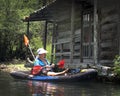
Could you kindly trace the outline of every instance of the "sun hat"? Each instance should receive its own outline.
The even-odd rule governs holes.
[[[38,55],[39,54],[49,53],[43,48],[39,48],[37,51]]]

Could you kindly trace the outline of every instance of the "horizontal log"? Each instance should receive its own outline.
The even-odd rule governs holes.
[[[113,64],[113,60],[100,60],[100,64],[104,64],[105,65],[109,64]]]
[[[57,52],[54,54],[53,55],[59,56],[64,55],[68,55],[68,56],[72,53],[70,52],[66,52],[60,53],[62,52]]]
[[[101,52],[100,53],[100,57],[105,57],[103,56],[109,57],[113,57],[111,58],[115,57],[115,52],[113,51],[103,51]]]
[[[109,23],[107,24],[101,25],[101,32],[107,32],[108,30],[108,32],[112,30],[113,29],[117,29],[116,28],[117,23]],[[117,30],[115,30],[115,31],[116,31]]]
[[[102,19],[100,24],[102,25],[103,23],[103,25],[108,23],[109,22],[114,23],[118,21],[118,15],[116,14],[111,14],[113,15],[109,15],[103,18]]]
[[[100,43],[100,46],[103,47],[112,47],[113,43],[112,45],[112,42],[104,42]]]

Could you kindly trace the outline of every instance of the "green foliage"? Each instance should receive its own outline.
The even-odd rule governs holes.
[[[13,4],[17,2],[12,2],[9,0],[1,0],[1,4],[0,9],[1,9],[0,16],[1,20],[0,18],[0,26],[1,24],[0,29],[0,34],[1,38],[0,45],[1,45],[0,50],[0,58],[1,56],[0,60],[7,60],[13,57],[14,52],[13,49],[14,45],[17,41],[17,38],[13,38],[18,36],[16,34],[18,29],[19,23],[19,14],[18,16],[16,9],[15,11],[15,6],[17,5]]]
[[[118,76],[120,76],[120,56],[118,55],[117,55],[114,60],[114,73]]]
[[[45,22],[32,22],[34,23],[30,23],[30,27],[31,25],[30,30],[30,35],[29,40],[30,38],[30,44],[35,55],[37,55],[36,51],[37,49],[42,47],[43,49],[43,42],[44,44],[43,40],[44,30],[44,26]],[[50,37],[52,37],[51,32],[52,32],[52,28],[50,27],[52,27],[49,23],[48,30],[47,39],[46,50],[48,51],[47,56],[47,58],[50,62],[51,58],[51,46],[52,48],[51,42],[52,38]]]
[[[29,14],[42,7],[44,0],[6,0],[0,0],[0,34],[0,61],[5,61],[10,60],[16,58],[25,59],[27,49],[24,45],[23,40],[23,33],[24,35],[27,31],[27,23],[22,21],[25,17],[29,16]],[[44,22],[41,22],[37,21],[39,22],[35,22],[31,23],[30,21],[30,29],[29,36],[30,44],[34,53],[36,53],[36,49],[44,46],[42,45],[43,41],[43,37],[44,27]],[[48,40],[46,41],[51,41],[51,34],[48,34]],[[48,46],[48,52],[50,48],[50,46],[49,48],[51,42],[49,42],[47,46]],[[51,2],[53,0],[45,0],[46,1],[48,2],[49,1]],[[48,53],[48,58],[50,58],[50,56]]]
[[[48,50],[47,56],[47,58],[50,62],[51,60],[51,46],[53,45],[49,44],[47,46],[47,52]]]
[[[31,38],[33,39],[30,40],[30,44],[33,52],[36,56],[37,54],[36,52],[38,48],[43,48],[43,44],[42,40],[39,36],[35,37],[37,36]],[[51,43],[49,44],[47,44],[46,48],[47,46],[46,50],[48,51],[47,56],[47,58],[50,62],[51,58],[51,45],[52,47]]]
[[[33,37],[30,42],[31,43],[31,47],[32,47],[34,53],[36,53],[36,50],[41,47],[43,47],[42,41],[40,37]]]

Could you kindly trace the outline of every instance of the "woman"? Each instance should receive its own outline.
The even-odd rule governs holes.
[[[53,72],[52,68],[55,66],[54,64],[50,65],[50,64],[46,58],[45,58],[47,51],[45,49],[41,48],[40,47],[37,51],[38,55],[36,58],[35,63],[34,61],[34,66],[38,66],[41,68],[37,68],[41,71],[39,72],[40,76],[42,73],[42,75],[53,76],[65,74],[68,70],[68,69],[65,70],[61,72]]]

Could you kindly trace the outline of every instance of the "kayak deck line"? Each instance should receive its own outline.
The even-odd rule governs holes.
[[[66,75],[51,76],[42,76],[36,75],[38,76],[29,77],[30,72],[22,71],[15,71],[10,73],[10,74],[13,78],[20,79],[34,80],[37,81],[68,81],[66,82],[71,81],[78,81],[91,80],[97,77],[97,71],[94,69],[84,69],[82,70],[78,73],[71,74],[69,73]]]

